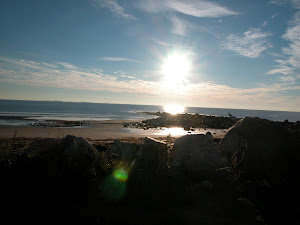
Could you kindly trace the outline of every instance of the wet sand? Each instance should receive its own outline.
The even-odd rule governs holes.
[[[178,137],[183,136],[187,134],[198,134],[202,133],[211,132],[214,138],[223,138],[227,130],[207,129],[198,129],[189,133],[180,128],[165,129],[161,130],[153,129],[146,130],[133,128],[124,128],[123,125],[124,122],[139,123],[139,121],[117,120],[110,120],[108,121],[103,121],[91,122],[88,127],[45,127],[23,126],[0,126],[0,138],[18,138],[22,137],[27,138],[61,138],[67,135],[72,135],[95,140],[100,139],[117,139],[132,138],[155,137],[164,137],[169,135],[169,134],[173,137]]]

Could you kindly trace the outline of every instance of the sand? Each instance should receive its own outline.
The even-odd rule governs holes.
[[[152,129],[147,130],[132,128],[124,128],[123,125],[124,122],[138,122],[140,121],[113,120],[108,121],[92,122],[89,127],[44,127],[22,126],[0,126],[0,138],[11,138],[15,137],[18,138],[22,137],[27,138],[62,138],[67,135],[73,135],[96,140],[103,139],[120,139],[129,138],[158,137],[164,137],[170,135],[174,137],[179,137],[188,134],[188,133],[181,128],[166,129],[162,130]],[[209,131],[211,132],[214,138],[222,138],[225,134],[227,130],[205,129],[199,129],[189,134],[196,134],[202,133],[204,134]]]

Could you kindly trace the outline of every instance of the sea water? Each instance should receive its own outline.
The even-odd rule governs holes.
[[[40,121],[47,120],[60,120],[83,121],[94,121],[117,120],[143,120],[153,118],[154,116],[141,113],[142,112],[164,112],[164,106],[146,105],[118,104],[98,103],[74,102],[46,101],[34,101],[12,100],[0,100],[0,125],[18,126],[21,125],[29,125],[31,122],[27,120],[13,119],[8,119],[9,116],[14,117],[18,116],[28,119]],[[187,107],[185,110],[186,113],[195,113],[207,115],[224,116],[228,116],[228,113],[238,118],[243,118],[246,116],[263,118],[275,121],[283,121],[287,119],[292,122],[300,120],[300,112],[277,111],[257,110],[234,109],[216,108],[192,107]]]

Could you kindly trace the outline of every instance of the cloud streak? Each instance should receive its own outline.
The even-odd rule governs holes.
[[[225,49],[236,52],[239,55],[251,58],[258,58],[261,56],[262,52],[273,46],[270,43],[267,38],[272,34],[264,32],[259,28],[251,28],[242,34],[243,35],[230,34],[222,44],[222,48]]]
[[[161,13],[167,17],[172,25],[172,31],[173,33],[181,36],[185,35],[192,26],[188,21],[181,18],[176,14],[182,14],[190,16],[202,18],[213,17],[220,17],[227,16],[238,15],[238,13],[223,6],[219,4],[204,0],[137,0],[132,2],[128,5],[138,9],[145,12],[157,14],[157,13]],[[124,8],[120,5],[121,1],[113,0],[93,0],[95,7],[107,8],[113,15],[119,18],[126,20],[136,20],[136,17],[132,15],[125,12]]]
[[[192,23],[185,20],[178,16],[178,14],[182,14],[194,17],[204,18],[211,17],[220,17],[227,16],[238,15],[238,13],[218,4],[207,1],[201,0],[195,1],[197,0],[187,0],[183,1],[177,0],[141,0],[136,3],[137,7],[143,11],[150,13],[161,13],[166,16],[167,19],[171,22],[172,26],[172,31],[173,33],[181,36],[185,36],[191,28],[195,28]]]
[[[125,13],[125,11],[123,7],[119,4],[118,4],[117,0],[94,0],[94,5],[97,5],[95,6],[104,8],[108,9],[114,15],[119,18],[125,19],[128,20],[136,20],[136,19],[133,15]]]
[[[141,62],[136,60],[126,58],[118,57],[101,57],[99,58],[98,59],[98,60],[103,61],[119,62],[125,62],[123,61],[127,62],[125,61],[130,62]]]
[[[195,1],[197,0],[187,0],[183,1],[175,0],[163,0],[165,1],[157,0],[140,0],[137,5],[141,9],[147,12],[154,13],[173,12],[177,12],[191,16],[198,17],[219,17],[226,16],[237,15],[238,13],[218,4],[207,1],[201,0]]]
[[[193,28],[193,25],[187,21],[183,19],[180,18],[174,14],[170,14],[168,17],[168,18],[172,24],[172,32],[175,34],[183,36],[186,35],[187,31],[191,29],[189,28]]]

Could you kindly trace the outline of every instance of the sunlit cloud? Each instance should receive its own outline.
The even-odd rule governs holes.
[[[121,75],[121,77],[131,79],[136,79],[136,77],[135,76],[125,75]]]
[[[145,11],[153,13],[168,12],[177,12],[196,17],[217,17],[226,16],[237,15],[238,13],[225,7],[220,5],[221,4],[214,3],[207,1],[201,0],[195,1],[197,0],[187,0],[183,1],[175,0],[140,0],[137,4],[138,7]]]
[[[184,14],[189,16],[205,18],[210,17],[219,17],[237,15],[239,14],[219,4],[201,0],[197,1],[193,0],[187,0],[183,1],[177,0],[141,0],[136,3],[136,5],[138,8],[149,13],[161,13],[168,18],[172,25],[172,32],[178,35],[185,36],[191,28],[196,28],[192,23],[178,16],[178,14]]]
[[[172,32],[175,34],[183,36],[187,34],[188,30],[189,30],[194,27],[193,26],[192,24],[185,20],[180,18],[174,14],[170,14],[168,17],[170,21],[172,24]]]
[[[259,28],[251,28],[242,34],[243,35],[230,34],[222,44],[222,48],[233,51],[242,56],[248,57],[251,58],[257,58],[261,56],[262,52],[273,46],[270,43],[267,38],[272,34],[265,32],[264,32]]]
[[[284,82],[292,82],[296,81],[296,78],[292,76],[284,76],[280,77],[280,80]]]
[[[57,64],[62,66],[68,69],[73,69],[74,70],[79,69],[79,68],[75,66],[68,63],[62,62],[58,62]]]
[[[257,87],[245,89],[239,88],[234,88],[226,85],[218,84],[211,82],[204,82],[192,83],[185,81],[181,86],[177,86],[173,89],[164,87],[164,81],[148,81],[129,74],[123,74],[129,79],[119,79],[120,75],[111,75],[103,73],[101,69],[86,69],[66,63],[64,67],[61,66],[62,62],[56,63],[48,63],[14,59],[1,57],[0,62],[1,67],[0,74],[0,82],[5,83],[20,84],[39,87],[48,87],[78,90],[105,91],[113,92],[152,96],[151,98],[165,99],[166,103],[172,100],[181,101],[188,105],[192,105],[200,102],[208,107],[229,106],[238,108],[257,107],[265,108],[267,106],[277,108],[281,105],[287,107],[288,103],[290,109],[297,107],[295,96],[286,96],[286,90],[300,90],[300,86],[294,85],[291,78],[283,78],[287,83],[280,83],[269,85],[258,85]]]
[[[141,62],[136,60],[126,58],[118,57],[101,57],[97,59],[103,61],[119,62],[125,61],[132,62]]]
[[[110,11],[117,17],[124,19],[131,20],[136,20],[136,19],[133,15],[126,13],[125,12],[124,8],[119,4],[117,0],[93,0],[94,5],[97,7],[107,8]]]
[[[160,13],[166,16],[172,24],[172,33],[183,36],[187,34],[188,30],[193,27],[192,23],[179,17],[178,14],[184,14],[190,16],[203,18],[214,17],[221,17],[228,16],[237,15],[240,14],[220,4],[211,2],[206,0],[141,0],[134,0],[126,3],[127,8],[132,7],[140,10],[146,12],[155,14]],[[108,9],[111,13],[117,17],[127,20],[136,20],[136,17],[130,14],[126,13],[124,9],[121,5],[122,1],[114,0],[93,0],[93,2],[96,7],[100,7]]]
[[[294,68],[287,66],[282,65],[281,67],[280,65],[280,67],[269,71],[267,74],[280,74],[287,75],[293,73],[294,69]]]

